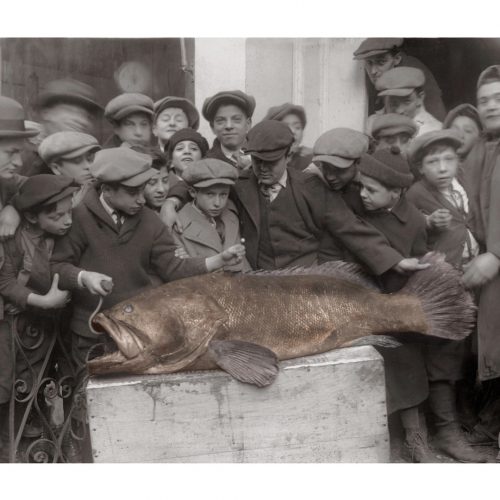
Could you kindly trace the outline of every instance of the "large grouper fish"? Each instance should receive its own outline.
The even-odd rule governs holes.
[[[332,262],[312,267],[242,274],[212,273],[175,281],[150,289],[95,316],[91,321],[95,331],[109,333],[119,350],[90,360],[88,366],[90,375],[129,374],[162,374],[180,371],[222,368],[240,381],[262,386],[270,384],[278,374],[278,361],[321,353],[342,347],[362,344],[364,340],[395,334],[432,336],[444,339],[461,340],[472,331],[475,319],[475,308],[469,294],[464,290],[458,273],[438,254],[429,254],[425,258],[431,265],[426,269],[413,273],[399,293],[383,294],[355,263]]]

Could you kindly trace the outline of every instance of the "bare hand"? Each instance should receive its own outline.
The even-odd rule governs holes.
[[[438,209],[427,217],[427,220],[429,227],[434,228],[440,230],[445,230],[449,228],[451,221],[452,217],[450,211],[446,209]]]
[[[12,237],[16,231],[21,221],[20,215],[14,207],[7,205],[0,212],[0,241],[4,241]]]
[[[500,268],[500,261],[494,254],[487,252],[476,257],[468,264],[464,268],[465,272],[462,281],[467,288],[472,288],[481,286],[485,284],[495,277],[498,273]]]
[[[88,289],[91,294],[105,296],[111,293],[113,285],[112,278],[104,274],[99,273],[95,272],[86,271],[82,271],[81,280],[84,287]]]
[[[160,211],[160,218],[170,231],[175,227],[175,228],[178,233],[182,233],[183,229],[182,224],[179,219],[177,214],[176,207],[179,202],[176,198],[168,198],[163,204]]]
[[[221,255],[225,265],[232,265],[240,263],[245,255],[244,239],[241,239],[241,243],[232,246],[222,252]]]
[[[56,273],[53,278],[50,290],[43,297],[43,302],[46,309],[56,309],[65,307],[70,300],[71,296],[70,292],[65,290],[61,290],[58,288],[59,280],[59,275]]]
[[[175,256],[182,259],[188,258],[190,257],[189,255],[183,247],[177,247],[175,250]]]
[[[428,268],[431,265],[428,263],[420,263],[417,258],[407,258],[402,260],[392,268],[394,270],[399,273],[404,274]]]

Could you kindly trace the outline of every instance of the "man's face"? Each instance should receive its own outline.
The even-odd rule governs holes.
[[[122,119],[118,125],[114,127],[114,131],[121,141],[133,146],[147,146],[150,144],[152,132],[150,117],[144,113],[132,113]]]
[[[41,113],[41,119],[44,129],[45,135],[50,135],[57,132],[64,131],[75,131],[94,135],[94,124],[93,115],[87,109],[76,104],[64,103],[58,103],[42,110]]]
[[[288,160],[287,156],[283,155],[280,159],[273,161],[262,160],[253,156],[251,158],[253,171],[259,182],[259,183],[267,185],[272,185],[278,182],[283,175],[287,166]]]
[[[416,116],[422,106],[424,93],[423,92],[417,93],[417,91],[413,91],[409,96],[385,96],[385,109],[386,113],[395,113],[406,116],[412,119]]]
[[[69,196],[58,202],[55,210],[50,212],[41,212],[32,218],[28,217],[31,222],[36,224],[44,232],[52,235],[61,236],[68,232],[72,224],[72,196]]]
[[[144,195],[145,185],[137,187],[130,187],[122,185],[115,189],[113,187],[104,185],[103,187],[104,199],[109,206],[114,209],[128,215],[135,215],[142,209],[145,204],[145,197]]]
[[[167,196],[169,188],[169,177],[166,165],[165,167],[161,167],[157,174],[152,177],[146,184],[144,194],[147,206],[153,209],[159,209],[163,204]]]
[[[333,165],[325,162],[321,162],[319,166],[327,183],[331,190],[335,191],[339,191],[343,189],[347,184],[353,180],[356,175],[357,171],[356,165],[354,164],[346,168],[340,168]]]
[[[401,153],[405,155],[408,153],[409,145],[410,147],[411,135],[405,132],[401,132],[392,135],[382,136],[378,137],[377,144],[375,150],[390,150],[393,148],[398,148]]]
[[[401,60],[400,54],[394,55],[388,52],[372,57],[368,58],[364,60],[364,64],[365,70],[371,82],[375,85],[376,81],[379,79],[382,74],[396,66]]]
[[[293,114],[287,114],[281,121],[286,124],[290,129],[294,136],[294,144],[297,146],[301,144],[303,138],[304,128],[300,119],[297,115]]]
[[[90,165],[94,162],[95,151],[90,151],[71,159],[60,159],[50,164],[50,168],[55,174],[73,178],[78,185],[83,185],[93,180],[93,178],[90,172]]]
[[[456,151],[451,146],[443,145],[436,145],[436,147],[430,149],[428,153],[423,157],[421,165],[419,169],[421,175],[433,186],[439,190],[445,190],[451,187],[453,179],[457,173],[459,161]]]
[[[240,149],[244,143],[247,134],[251,126],[251,119],[247,117],[243,110],[233,104],[221,105],[216,112],[214,118],[211,128],[214,133],[221,144],[232,151],[236,151]]]
[[[4,139],[0,139],[0,179],[10,179],[22,165],[22,161],[21,154],[24,148],[24,138],[6,138]]]
[[[213,218],[219,216],[227,204],[230,189],[229,185],[217,184],[216,185],[210,186],[204,188],[190,189],[191,194],[194,199],[195,205],[206,215]]]
[[[457,149],[458,156],[464,157],[468,154],[480,136],[480,130],[476,122],[471,118],[467,116],[457,116],[453,121],[450,128],[457,131],[464,144]]]
[[[384,208],[392,208],[400,196],[400,190],[388,188],[375,179],[361,174],[359,179],[361,185],[360,196],[365,209],[368,211],[372,211]]]
[[[166,108],[159,114],[153,127],[153,134],[161,140],[165,142],[169,140],[175,132],[181,129],[186,128],[189,126],[188,118],[185,112],[179,108]]]
[[[477,96],[477,108],[484,127],[488,132],[496,132],[500,131],[500,82],[495,81],[493,82],[484,84],[478,89]]]
[[[192,163],[201,159],[202,157],[202,153],[200,148],[196,142],[188,140],[178,142],[172,152],[172,167],[175,171],[178,176],[180,176],[186,167]]]

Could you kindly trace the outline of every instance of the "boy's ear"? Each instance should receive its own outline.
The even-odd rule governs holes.
[[[48,166],[52,172],[56,175],[61,175],[60,166],[57,162],[50,162],[48,165]]]
[[[401,52],[398,52],[394,57],[394,66],[398,66],[401,62],[402,60],[402,56]]]
[[[26,220],[31,224],[36,224],[37,222],[37,217],[31,213],[29,212],[24,212],[23,215]]]
[[[196,197],[197,190],[194,187],[190,186],[188,188],[188,192],[191,197],[191,198],[195,199]]]

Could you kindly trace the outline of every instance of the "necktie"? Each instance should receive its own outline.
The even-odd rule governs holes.
[[[224,244],[225,240],[225,227],[224,223],[220,217],[215,217],[214,220],[215,220],[215,224],[216,230],[221,240],[222,244]]]
[[[277,183],[270,185],[264,184],[260,184],[260,189],[267,201],[272,202],[280,191],[280,187],[279,183]]]
[[[117,227],[117,228],[119,232],[122,226],[122,219],[118,211],[114,211],[113,214],[113,218]]]

